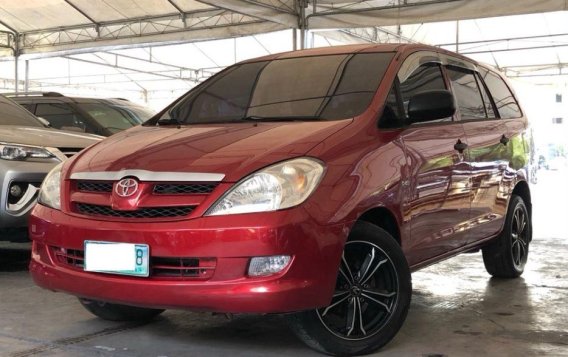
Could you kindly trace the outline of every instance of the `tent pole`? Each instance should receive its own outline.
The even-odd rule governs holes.
[[[306,21],[306,14],[305,10],[307,6],[307,4],[306,0],[301,0],[300,3],[300,48],[305,50],[306,46],[306,34],[307,30]]]
[[[455,52],[458,53],[459,53],[459,20],[456,20],[456,45]]]
[[[294,29],[292,29],[292,37],[293,47],[292,45],[293,51],[296,51],[297,49],[297,31],[294,27]]]
[[[15,69],[14,76],[14,92],[17,94],[19,91],[19,79],[18,74],[19,70],[18,65],[19,55],[16,54],[14,57],[14,71]]]
[[[24,92],[27,93],[29,92],[29,60],[25,60],[25,75],[24,88]]]

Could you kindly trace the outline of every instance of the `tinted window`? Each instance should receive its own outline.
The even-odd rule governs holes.
[[[492,96],[501,118],[517,118],[521,116],[521,111],[513,95],[508,87],[500,77],[488,71],[482,71],[483,78]]]
[[[45,119],[50,122],[51,126],[58,129],[83,132],[93,132],[93,130],[89,130],[88,126],[85,122],[83,118],[73,111],[73,110],[68,104],[62,103],[39,103],[36,108],[36,115]]]
[[[130,103],[126,104],[122,104],[112,105],[113,107],[123,111],[132,119],[139,123],[141,123],[153,117],[157,113],[149,108],[148,108]]]
[[[0,96],[0,125],[14,125],[25,126],[44,127],[32,114],[22,107],[11,100],[3,96]]]
[[[448,75],[452,84],[453,92],[456,98],[458,106],[462,119],[479,119],[486,118],[485,108],[477,82],[472,72],[464,70],[451,68],[447,68]]]
[[[101,126],[114,133],[127,129],[139,124],[143,121],[130,110],[125,107],[114,106],[96,103],[81,103],[77,105],[86,112]]]
[[[486,88],[483,84],[483,82],[480,77],[479,74],[476,74],[476,78],[478,82],[479,87],[481,91],[484,104],[486,112],[488,118],[495,118],[497,117],[494,110],[491,100]]]
[[[432,64],[426,64],[428,65],[423,65],[416,69],[407,79],[400,83],[400,89],[402,97],[405,114],[408,118],[408,104],[411,97],[419,93],[432,90],[439,90],[446,89],[440,66]],[[451,120],[451,118],[441,119],[444,120]]]
[[[242,64],[228,69],[192,91],[168,112],[169,116],[185,123],[208,123],[232,121],[239,121],[247,117],[282,118],[339,119],[352,117],[360,114],[369,106],[393,54],[389,53],[367,53],[293,58]]]
[[[19,103],[19,105],[20,105],[30,112],[30,113],[34,114],[35,105],[30,103],[23,103],[25,104]]]

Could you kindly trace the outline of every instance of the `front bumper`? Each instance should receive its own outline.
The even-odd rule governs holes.
[[[140,223],[97,221],[69,216],[59,211],[37,205],[30,218],[30,237],[33,241],[32,257],[30,271],[35,282],[44,288],[102,301],[153,308],[181,308],[206,311],[241,313],[279,313],[305,310],[328,305],[334,289],[342,248],[349,232],[345,224],[320,226],[301,208],[269,213],[208,217],[178,222]],[[86,272],[60,264],[53,252],[54,247],[81,250],[85,240],[101,240],[115,242],[141,243],[150,245],[150,257],[216,257],[216,267],[211,277],[205,280],[163,278],[151,275],[145,278]],[[277,255],[292,255],[292,261],[284,271],[272,276],[261,278],[250,278],[246,274],[251,257]]]
[[[40,186],[47,173],[58,163],[54,162],[40,162],[0,160],[0,229],[26,227],[29,214],[36,202]],[[9,193],[11,183],[18,183],[24,188],[24,192],[20,200],[16,202],[10,202]],[[0,234],[0,240],[5,240],[10,238],[8,234]]]

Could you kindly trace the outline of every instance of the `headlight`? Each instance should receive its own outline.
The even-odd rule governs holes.
[[[61,207],[60,189],[61,187],[61,170],[63,163],[60,163],[48,173],[41,186],[39,195],[38,199],[38,203],[59,210]]]
[[[50,152],[44,148],[40,147],[21,145],[16,144],[0,143],[0,159],[11,160],[24,160],[28,158],[50,158],[55,156]]]
[[[298,205],[305,201],[318,185],[325,170],[324,166],[320,161],[310,158],[298,158],[276,164],[261,170],[245,178],[238,183],[210,208],[206,215],[221,215],[273,211],[293,207]]]

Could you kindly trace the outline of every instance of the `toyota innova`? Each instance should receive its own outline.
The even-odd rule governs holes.
[[[456,54],[429,46],[389,44],[324,48],[278,54],[237,63],[199,85],[141,126],[113,135],[55,168],[45,180],[29,225],[33,246],[30,270],[36,283],[47,289],[76,295],[85,308],[101,318],[111,320],[149,319],[168,308],[230,313],[283,313],[298,336],[311,348],[333,355],[369,354],[392,340],[406,318],[411,296],[411,272],[455,255],[481,249],[486,270],[495,277],[516,278],[523,272],[531,239],[531,199],[526,168],[529,148],[526,138],[527,121],[509,85],[496,70]]]

